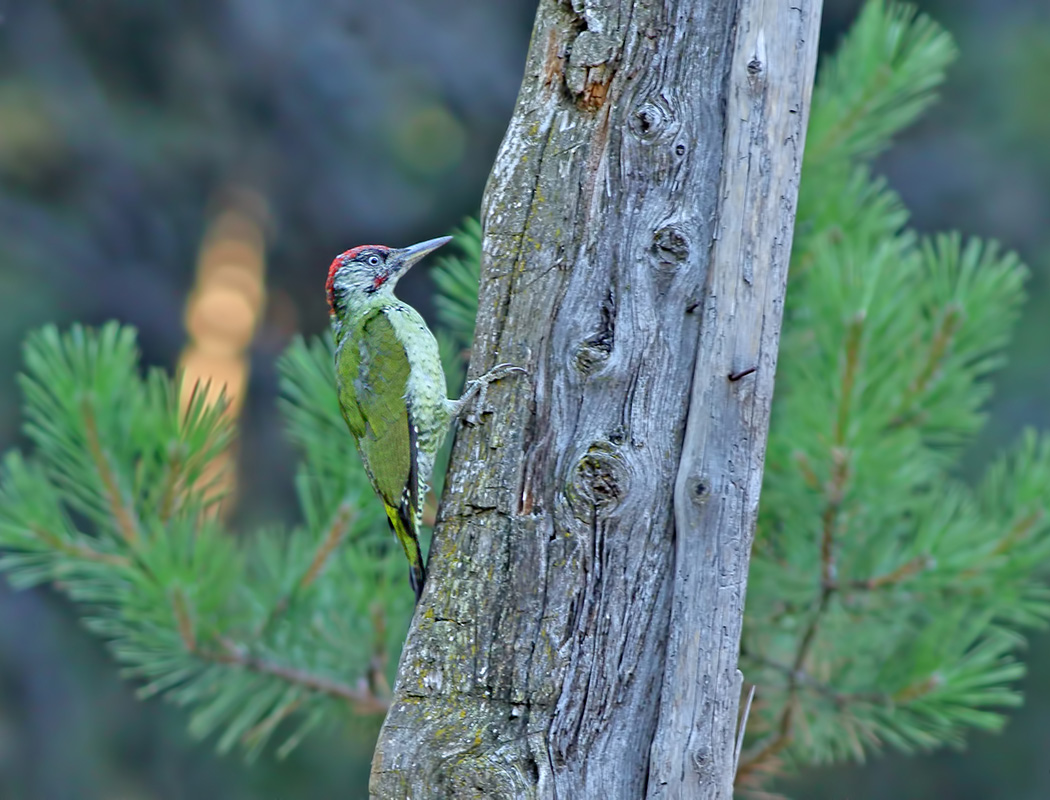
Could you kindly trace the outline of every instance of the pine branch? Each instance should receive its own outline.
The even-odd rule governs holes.
[[[456,347],[462,350],[469,348],[473,337],[475,320],[477,313],[481,252],[481,226],[477,218],[469,217],[462,224],[461,228],[453,232],[455,246],[458,251],[443,253],[438,259],[432,275],[438,291],[435,301],[438,318],[442,325],[443,332],[449,336]]]
[[[313,558],[299,583],[299,588],[306,589],[316,580],[333,553],[349,532],[353,517],[353,509],[348,505],[342,505],[326,535],[319,545]]]
[[[120,568],[126,568],[131,566],[131,560],[122,556],[98,551],[83,542],[77,541],[65,541],[55,534],[42,528],[33,528],[31,534],[52,550],[79,560],[89,561]]]
[[[907,751],[960,743],[968,728],[994,729],[1003,723],[1002,710],[1019,702],[1014,683],[1022,672],[1015,655],[1027,630],[1050,622],[1048,499],[1043,481],[1050,480],[1050,443],[1032,434],[993,468],[977,491],[952,477],[957,457],[981,427],[990,374],[999,364],[1022,298],[1026,271],[1012,254],[954,234],[921,241],[904,227],[907,212],[863,164],[928,102],[953,49],[942,32],[911,9],[870,1],[831,64],[822,67],[809,135],[758,530],[753,552],[741,659],[744,670],[761,689],[738,776],[751,789],[790,768],[864,755],[887,745]]]
[[[946,69],[956,56],[955,46],[945,31],[911,5],[879,0],[869,0],[864,6],[858,19],[829,63],[821,65],[815,92],[807,137],[806,168],[812,171],[872,158],[885,148],[894,134],[911,124],[935,99],[935,90],[943,82]]]
[[[333,554],[349,533],[354,515],[353,508],[347,503],[339,508],[326,533],[319,543],[309,564],[293,587],[290,593],[281,596],[274,605],[259,635],[262,636],[278,617],[286,611],[295,594],[306,590],[320,575]]]
[[[832,476],[825,493],[826,501],[821,517],[820,558],[820,582],[818,598],[808,624],[800,638],[788,675],[788,696],[781,712],[776,734],[771,740],[743,760],[737,773],[743,778],[762,769],[770,759],[780,753],[792,740],[794,719],[798,706],[798,691],[805,664],[817,635],[820,624],[838,587],[838,579],[835,556],[836,531],[850,473],[850,459],[849,455],[851,411],[860,363],[862,338],[864,329],[864,317],[858,314],[849,322],[844,350],[843,366],[833,443],[831,450]]]
[[[379,512],[358,509],[360,499],[371,493],[362,469],[353,469],[352,444],[340,421],[332,383],[330,350],[322,344],[294,346],[284,361],[285,391],[299,400],[289,417],[293,437],[314,458],[299,479],[308,524],[292,533],[231,538],[206,511],[216,500],[214,466],[233,436],[222,403],[211,403],[200,387],[183,406],[178,385],[157,371],[140,378],[132,332],[109,324],[97,332],[77,327],[64,336],[51,327],[29,339],[23,384],[31,437],[38,448],[31,461],[9,454],[0,473],[0,565],[17,586],[50,581],[82,607],[89,628],[105,638],[129,676],[147,680],[141,694],[164,693],[174,701],[195,706],[190,728],[202,736],[221,728],[220,750],[242,741],[254,753],[291,716],[304,718],[283,749],[291,747],[312,727],[346,713],[383,713],[390,686],[385,674],[399,629],[368,609],[378,601],[396,615],[406,615],[411,601],[393,597],[402,577],[397,551],[372,531]],[[67,510],[80,512],[92,529],[78,531]],[[358,685],[339,677],[357,675]]]
[[[133,510],[125,506],[117,481],[103,451],[94,414],[86,399],[81,405],[81,410],[88,449],[100,479],[105,489],[111,513],[121,534],[128,545],[134,548],[140,542],[139,526]]]
[[[243,648],[228,640],[221,640],[222,651],[217,653],[202,651],[197,652],[202,658],[224,664],[236,665],[251,671],[280,678],[282,681],[346,701],[353,705],[358,714],[384,714],[389,706],[389,699],[375,696],[368,689],[357,689],[328,678],[252,656]]]
[[[933,565],[929,556],[917,556],[884,574],[865,579],[854,579],[849,582],[849,588],[870,591],[874,591],[882,588],[893,587]]]

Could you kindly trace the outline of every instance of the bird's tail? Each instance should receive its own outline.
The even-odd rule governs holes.
[[[426,577],[426,573],[416,531],[416,527],[402,510],[388,504],[384,504],[390,526],[404,550],[405,554],[410,566],[410,581],[417,603],[421,597]]]

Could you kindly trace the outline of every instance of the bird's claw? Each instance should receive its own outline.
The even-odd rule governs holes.
[[[469,381],[461,402],[468,403],[472,396],[476,396],[471,411],[463,421],[470,426],[478,425],[478,418],[484,411],[484,407],[487,396],[488,385],[516,372],[528,374],[527,370],[519,366],[508,363],[500,363],[477,378]]]

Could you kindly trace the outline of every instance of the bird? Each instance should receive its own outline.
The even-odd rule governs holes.
[[[449,400],[437,342],[419,312],[393,295],[397,282],[411,267],[453,238],[445,236],[398,249],[382,245],[360,245],[337,255],[329,267],[326,290],[335,347],[334,356],[336,386],[342,415],[356,444],[372,487],[383,504],[387,519],[408,560],[410,583],[418,604],[427,576],[419,543],[424,501],[436,455],[450,426],[474,398],[482,405],[489,384],[523,368],[502,363],[467,384],[462,398]]]

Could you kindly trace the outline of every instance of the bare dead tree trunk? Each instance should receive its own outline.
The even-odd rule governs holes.
[[[502,360],[527,366],[530,376],[503,381],[489,392],[492,413],[458,435],[430,560],[430,580],[407,639],[393,702],[374,756],[371,789],[376,798],[730,798],[739,683],[736,668],[748,558],[758,499],[803,139],[815,59],[820,0],[541,0],[521,94],[485,194],[483,271],[473,372]]]

